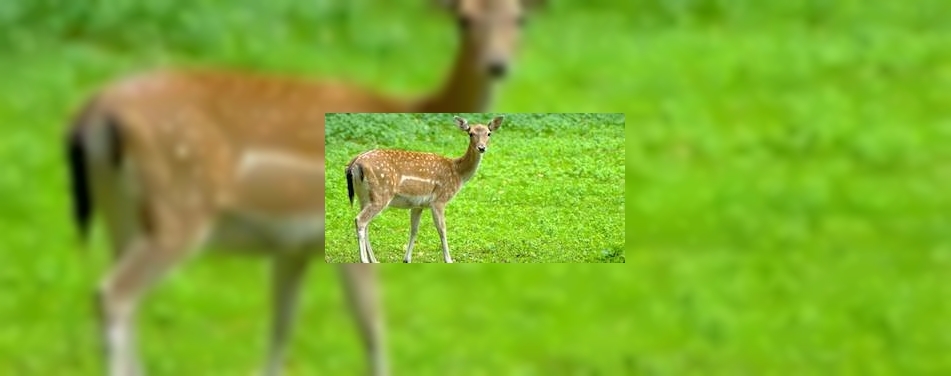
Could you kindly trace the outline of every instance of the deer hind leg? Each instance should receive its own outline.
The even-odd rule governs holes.
[[[369,261],[369,262],[374,263],[378,263],[378,261],[375,257],[375,254],[373,250],[371,242],[369,240],[368,235],[367,237],[366,248]]]
[[[360,258],[361,262],[366,263],[370,262],[374,263],[378,262],[373,253],[370,243],[367,231],[368,224],[384,209],[384,206],[377,203],[370,203],[365,205],[364,205],[361,211],[355,219],[355,224],[360,250]]]
[[[112,247],[114,261],[118,262],[121,258],[123,252],[130,248],[129,244],[141,234],[142,228],[140,221],[139,205],[140,201],[129,187],[128,183],[134,176],[129,164],[123,165],[118,168],[100,163],[92,163],[90,166],[91,172],[90,176],[97,176],[91,182],[93,201],[101,212]]]
[[[410,234],[404,258],[404,263],[410,263],[412,258],[412,252],[416,238],[417,233],[420,219],[422,211],[422,208],[413,208],[410,212],[410,221],[411,223]]]
[[[284,360],[288,341],[294,326],[301,282],[305,273],[311,257],[306,253],[295,253],[293,254],[281,254],[274,257],[272,271],[272,300],[273,313],[268,358],[263,374],[270,376],[280,375],[282,371],[282,364]]]
[[[440,238],[443,252],[444,260],[447,263],[454,263],[450,255],[448,243],[446,235],[444,212],[445,204],[433,204],[431,208],[434,223]]]
[[[374,376],[384,376],[389,374],[384,344],[383,321],[377,288],[375,267],[371,265],[353,264],[341,264],[340,270],[349,303],[355,317],[370,364],[370,373]]]
[[[193,216],[186,221],[181,220],[186,216],[171,216],[166,212],[164,217],[153,217],[155,227],[148,233],[140,233],[126,244],[115,246],[125,248],[116,252],[121,258],[103,281],[98,292],[98,299],[108,371],[109,375],[141,375],[141,367],[136,355],[133,322],[136,305],[145,292],[185,258],[204,235],[200,227],[208,223]]]

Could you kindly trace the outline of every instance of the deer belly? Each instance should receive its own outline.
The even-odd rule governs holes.
[[[395,196],[388,206],[399,208],[416,208],[429,206],[432,202],[435,196],[435,191],[437,187],[437,183],[434,179],[405,175],[400,177]]]
[[[218,218],[209,238],[209,245],[219,251],[265,253],[277,251],[292,252],[318,252],[322,250],[324,238],[324,214],[316,212],[291,215],[275,216],[252,212],[228,212]]]
[[[395,195],[389,205],[391,207],[407,209],[413,208],[428,207],[433,200],[434,196],[432,193],[427,195]]]
[[[276,152],[253,151],[246,153],[238,169],[235,183],[232,189],[234,199],[231,207],[244,211],[268,214],[273,217],[288,217],[301,212],[322,211],[324,207],[324,169],[322,161]]]

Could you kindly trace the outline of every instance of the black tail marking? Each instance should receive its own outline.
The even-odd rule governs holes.
[[[353,178],[352,169],[356,166],[350,165],[345,169],[346,175],[347,185],[348,197],[350,202],[351,208],[353,204],[354,189],[353,191]]]
[[[92,199],[88,179],[88,172],[85,149],[82,140],[82,128],[77,127],[69,134],[67,142],[67,155],[69,166],[71,181],[71,192],[73,204],[73,219],[78,229],[82,241],[87,241],[92,213]]]
[[[83,132],[89,128],[85,124],[77,123],[67,137],[67,155],[69,167],[71,186],[70,186],[73,205],[73,219],[77,228],[82,241],[87,241],[90,229],[94,208],[89,179],[89,172],[86,149],[83,140]],[[108,147],[110,151],[110,160],[112,167],[117,168],[122,159],[121,138],[120,131],[115,119],[107,119],[104,125],[108,134]],[[84,122],[89,120],[84,116],[80,116],[79,122]]]

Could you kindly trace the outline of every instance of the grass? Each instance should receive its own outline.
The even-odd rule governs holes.
[[[934,0],[842,2],[640,1],[559,2],[530,21],[521,55],[492,110],[500,113],[625,112],[625,264],[381,266],[394,371],[401,374],[724,374],[753,373],[940,374],[949,372],[951,289],[946,276],[951,263],[951,195],[949,108],[944,94],[951,83],[947,2]],[[239,2],[170,3],[167,9],[110,0],[97,6],[49,0],[4,2],[0,9],[5,44],[0,56],[0,255],[0,372],[7,374],[102,374],[89,295],[109,262],[100,233],[85,254],[77,253],[68,213],[61,144],[66,118],[95,87],[116,76],[158,65],[221,65],[315,77],[339,77],[395,93],[418,93],[435,86],[454,51],[448,22],[424,10],[424,1],[373,6],[367,0],[327,5],[281,1],[255,7]],[[142,351],[150,374],[234,374],[250,372],[261,362],[267,311],[265,264],[254,260],[202,256],[176,273],[144,301],[140,317]],[[334,279],[326,265],[317,265],[310,276],[289,363],[290,374],[357,374],[363,357]],[[492,153],[531,139],[504,128]],[[405,234],[408,221],[396,214],[393,229]],[[386,245],[398,255],[403,235]],[[451,132],[432,141],[455,145]],[[491,183],[491,175],[479,175],[472,183]],[[466,188],[455,205],[474,198]]]
[[[623,114],[462,114],[473,123],[486,124],[493,116],[504,115],[505,119],[499,131],[493,133],[490,146],[477,173],[446,208],[447,233],[454,261],[490,263],[623,262],[624,222],[624,190]],[[359,201],[351,208],[345,194],[346,183],[343,168],[355,155],[377,148],[395,148],[436,153],[454,158],[461,156],[468,145],[467,135],[456,128],[451,114],[330,114],[327,118],[327,193],[326,256],[328,262],[359,262],[352,220],[359,209]],[[409,210],[388,208],[371,225],[373,251],[381,262],[402,262],[409,231]],[[420,230],[414,250],[414,262],[443,262],[439,239],[427,210],[420,222]]]

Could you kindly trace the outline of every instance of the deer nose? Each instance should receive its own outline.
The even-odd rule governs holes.
[[[481,146],[477,146],[477,150],[478,149],[480,153],[484,153],[486,150],[486,146],[479,145]]]
[[[487,68],[489,75],[495,78],[502,78],[506,75],[507,71],[507,64],[502,61],[493,61],[489,63]]]

